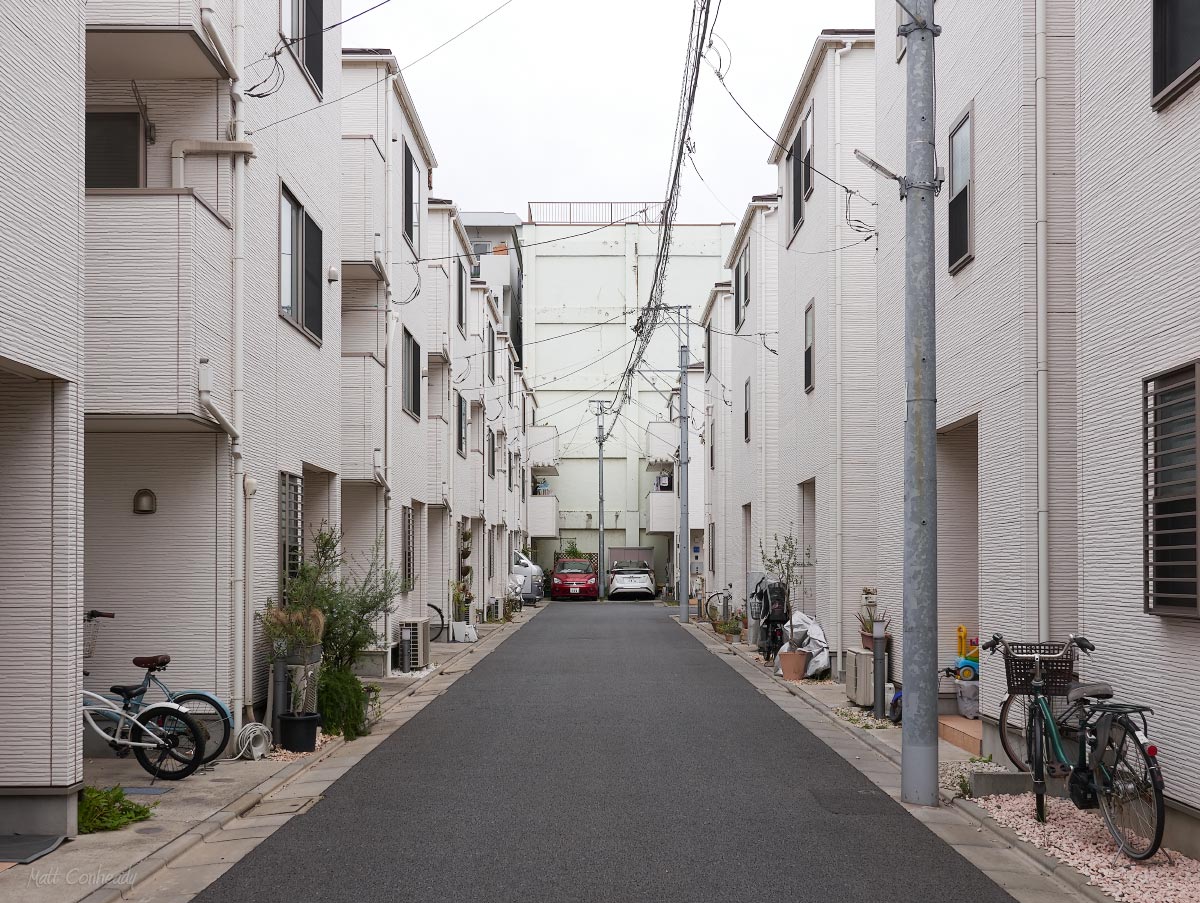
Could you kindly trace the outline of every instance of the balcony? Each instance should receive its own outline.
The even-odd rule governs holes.
[[[232,0],[107,0],[87,5],[86,75],[89,79],[144,80],[205,79],[228,78],[229,74],[203,24],[201,9],[210,7],[216,32],[227,48],[232,47],[231,14]]]
[[[531,426],[527,432],[527,453],[531,472],[536,475],[558,475],[559,453],[559,434],[556,426],[549,425]]]
[[[528,497],[528,530],[530,538],[558,538],[558,500],[556,496],[550,495],[533,495]]]
[[[381,149],[372,136],[342,136],[342,168],[341,243],[343,278],[349,280],[379,280],[387,282],[389,278],[383,264],[384,203],[384,177],[385,163]]]
[[[679,444],[679,428],[677,424],[665,421],[658,421],[647,424],[646,434],[646,471],[664,471],[673,469]]]
[[[232,231],[229,223],[189,189],[91,189],[86,196],[86,411],[88,415],[179,416],[211,422],[198,403],[198,365],[201,358],[210,359],[214,402],[228,412],[231,401]]]
[[[679,520],[679,500],[674,492],[666,491],[653,491],[648,494],[648,505],[646,523],[646,532],[653,534],[674,534],[678,528]]]
[[[342,480],[374,480],[375,450],[384,448],[385,420],[385,368],[373,354],[344,355],[342,359]]]

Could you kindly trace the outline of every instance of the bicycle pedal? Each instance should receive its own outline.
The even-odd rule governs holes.
[[[1071,775],[1073,770],[1072,766],[1066,765],[1059,763],[1055,763],[1046,765],[1046,772],[1048,777],[1061,778],[1065,778]]]

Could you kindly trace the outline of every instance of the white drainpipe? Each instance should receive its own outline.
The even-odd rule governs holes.
[[[834,246],[834,282],[835,432],[835,523],[834,586],[837,628],[836,637],[837,673],[844,673],[844,589],[843,585],[844,567],[843,468],[844,460],[842,419],[843,405],[842,266],[841,207],[840,199],[835,211],[833,228]],[[843,47],[834,52],[834,179],[841,184],[842,136],[841,57],[853,48],[853,41],[845,41]]]
[[[248,697],[253,687],[253,582],[250,570],[252,559],[248,547],[252,532],[247,523],[256,482],[246,479],[241,437],[244,430],[244,314],[245,172],[246,158],[254,156],[254,145],[244,140],[240,67],[244,52],[244,0],[234,0],[232,12],[233,54],[226,48],[212,8],[201,9],[202,26],[230,74],[231,120],[231,141],[203,141],[183,139],[171,142],[172,187],[182,187],[185,180],[185,158],[191,154],[233,154],[232,218],[233,234],[231,338],[232,342],[232,404],[233,452],[233,575],[232,584],[234,665],[232,710],[235,731],[239,731],[249,707]]]
[[[399,312],[393,307],[394,299],[391,283],[393,251],[392,218],[392,177],[395,145],[391,129],[391,92],[385,90],[383,139],[385,144],[384,197],[384,225],[382,263],[385,280],[385,379],[384,446],[382,454],[382,468],[375,468],[376,479],[384,488],[384,545],[383,556],[385,567],[390,566],[392,527],[392,492],[390,482],[392,471],[392,435],[394,392],[394,341]],[[388,650],[384,668],[390,668],[391,612],[390,608],[384,613],[384,649]]]
[[[1038,634],[1040,642],[1050,640],[1049,519],[1049,444],[1048,300],[1047,103],[1046,58],[1046,0],[1035,0],[1035,154],[1036,242],[1037,430],[1037,543],[1038,565]]]

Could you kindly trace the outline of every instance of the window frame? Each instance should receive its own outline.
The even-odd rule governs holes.
[[[1152,9],[1151,108],[1156,111],[1161,111],[1187,92],[1200,80],[1200,58],[1169,81],[1163,82],[1165,68],[1164,51],[1161,45],[1165,35],[1170,29],[1170,23],[1164,20],[1163,7],[1174,0],[1153,0]]]
[[[468,431],[467,403],[462,393],[455,389],[456,433],[456,446],[457,452],[462,458],[467,458]]]
[[[308,4],[307,0],[280,0],[279,9],[279,33],[288,51],[299,67],[319,99],[323,99],[325,68],[324,38],[325,28],[324,5],[323,0],[316,0],[316,4],[321,20],[319,26],[311,29],[307,21]],[[319,34],[319,50],[314,51],[320,66],[310,66],[309,34]]]
[[[704,331],[705,353],[705,375],[706,379],[712,376],[712,337],[713,333],[711,320],[705,323]]]
[[[404,327],[402,346],[402,406],[405,411],[419,421],[422,415],[420,394],[422,362],[421,358],[422,352],[420,344],[408,329]]]
[[[137,105],[90,105],[85,108],[85,127],[89,116],[108,116],[133,117],[137,123],[137,152],[138,156],[137,167],[137,184],[132,186],[111,186],[117,190],[131,190],[145,188],[147,184],[147,144],[145,119]],[[105,188],[110,186],[98,186],[89,184],[86,177],[87,165],[87,149],[85,141],[84,176],[86,188]]]
[[[948,133],[947,155],[948,159],[946,188],[947,186],[947,250],[948,270],[951,275],[955,275],[975,259],[975,202],[974,179],[976,124],[974,101],[972,101],[953,123]],[[951,225],[950,208],[957,195],[950,194],[954,181],[954,137],[968,123],[970,128],[969,147],[969,173],[962,191],[966,191],[967,243],[965,253],[956,260],[950,260],[949,244],[951,240]]]
[[[490,479],[494,479],[496,475],[496,452],[495,431],[490,427],[486,427],[486,442],[485,451],[487,458],[487,474]]]
[[[456,302],[457,306],[456,317],[458,329],[465,339],[466,332],[466,312],[467,270],[460,257],[458,261],[458,281]]]
[[[410,505],[404,505],[401,509],[400,525],[401,529],[401,547],[402,551],[401,576],[408,584],[411,590],[416,580],[416,570],[415,566],[416,550],[415,535],[416,537],[414,508]]]
[[[751,410],[752,406],[751,379],[748,377],[745,382],[744,387],[744,441],[748,444],[751,440]]]
[[[420,221],[421,205],[421,170],[415,155],[406,140],[404,146],[403,203],[404,207],[403,212],[402,231],[414,255],[419,258],[420,254],[421,225]]]
[[[744,295],[746,282],[743,271],[747,264],[746,250],[739,254],[734,270],[734,333],[739,333],[746,320],[745,313],[747,305]]]
[[[805,308],[803,318],[803,376],[805,393],[812,393],[815,389],[816,382],[815,361],[815,336],[816,332],[815,315],[815,298]]]
[[[1200,461],[1200,360],[1196,360],[1143,379],[1142,445],[1143,575],[1143,609],[1146,614],[1165,618],[1200,619],[1200,556],[1197,552],[1200,523],[1200,477],[1196,470]],[[1159,465],[1156,459],[1160,454],[1175,454],[1188,451],[1187,446],[1176,447],[1160,453],[1154,446],[1157,439],[1153,438],[1151,416],[1154,409],[1162,404],[1177,405],[1190,399],[1186,398],[1158,403],[1153,400],[1157,395],[1186,386],[1190,383],[1192,393],[1190,417],[1191,423],[1191,529],[1152,530],[1155,519],[1165,517],[1189,518],[1189,511],[1158,513],[1153,510],[1158,501],[1152,481],[1155,473],[1187,467],[1187,463]],[[1155,599],[1173,594],[1153,591],[1155,563],[1153,559],[1154,539],[1159,536],[1191,533],[1192,580],[1161,578],[1162,582],[1193,583],[1190,605],[1156,604]],[[1160,567],[1184,564],[1189,562],[1159,562]],[[1162,500],[1190,498],[1186,495],[1166,496]],[[1168,481],[1167,485],[1189,482],[1185,479],[1181,481]],[[1185,422],[1189,415],[1185,414],[1168,420],[1183,418]],[[1188,545],[1175,547],[1186,550]],[[1182,435],[1167,433],[1168,437]],[[1182,436],[1190,432],[1185,428]]]
[[[298,576],[303,557],[303,476],[285,471],[279,471],[277,507],[278,511],[278,565],[279,599],[285,599],[288,581]]]
[[[484,240],[472,240],[472,254],[476,257],[476,262],[472,264],[471,271],[472,278],[482,278],[481,273],[481,266],[482,256],[486,254],[491,254],[492,248],[492,242]]]
[[[716,423],[715,419],[709,422],[708,429],[709,451],[709,470],[715,470],[716,452]]]
[[[487,323],[486,342],[487,375],[490,383],[494,384],[496,380],[496,351],[495,330],[490,318]]]
[[[802,147],[806,152],[802,160],[803,169],[801,173],[803,190],[803,197],[806,203],[810,198],[815,186],[815,181],[812,176],[815,154],[815,100],[811,100],[808,109],[801,121]]]
[[[322,259],[317,261],[315,273],[309,271],[310,242],[313,237],[309,229],[314,230],[320,242],[322,257],[324,245],[324,230],[309,214],[307,209],[292,190],[280,181],[278,244],[279,269],[278,310],[279,316],[320,347],[323,342],[323,315],[325,282]],[[284,208],[287,204],[290,227],[291,261],[289,283],[291,290],[288,309],[284,307],[283,259],[284,255]],[[310,279],[317,285],[320,297],[314,305],[317,311],[315,330],[308,296]]]

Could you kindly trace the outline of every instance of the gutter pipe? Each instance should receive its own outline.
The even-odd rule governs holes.
[[[1048,263],[1048,211],[1047,192],[1048,172],[1046,36],[1047,0],[1035,0],[1035,182],[1036,204],[1036,396],[1037,441],[1036,458],[1037,480],[1038,631],[1039,641],[1050,640],[1049,517],[1049,418]]]

